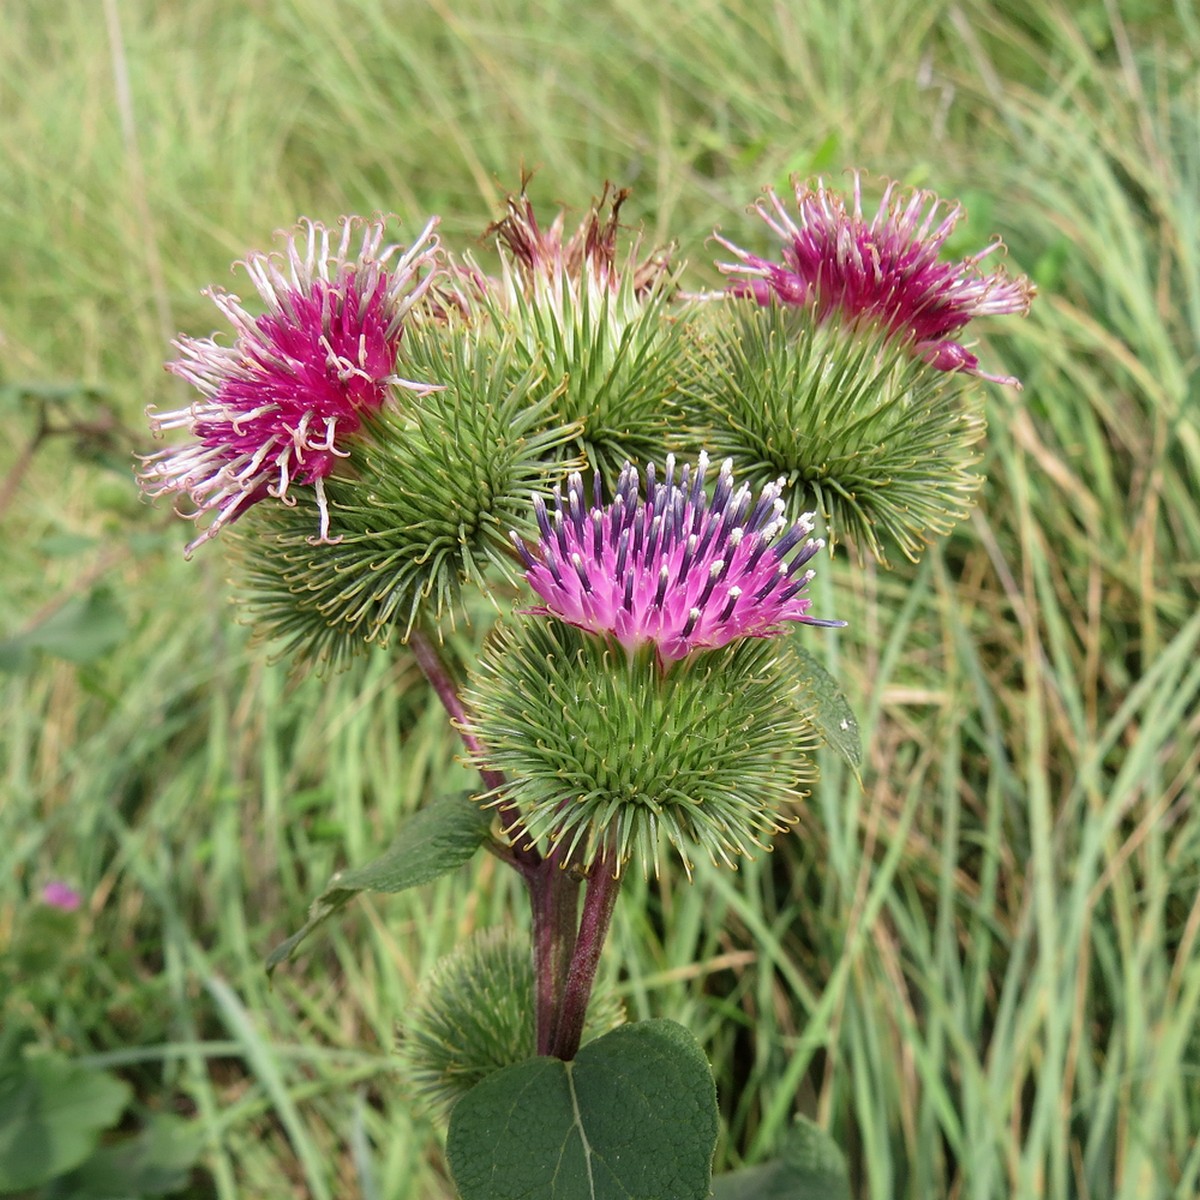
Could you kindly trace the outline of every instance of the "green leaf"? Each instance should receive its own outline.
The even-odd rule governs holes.
[[[542,1056],[494,1073],[461,1099],[452,1112],[447,1143],[448,1160],[462,1200],[702,1200],[709,1195],[711,1160],[718,1124],[715,1088],[702,1048],[680,1024],[660,1019],[624,1026],[585,1046],[572,1063]]]
[[[720,1176],[714,1180],[713,1200],[851,1200],[849,1180],[842,1152],[825,1131],[804,1117],[797,1117],[795,1124],[785,1140],[780,1158],[764,1164]]]
[[[492,815],[464,795],[438,799],[404,822],[390,848],[380,857],[360,868],[336,872],[310,908],[309,919],[302,928],[273,950],[266,960],[268,973],[289,957],[308,935],[362,891],[394,893],[429,882],[469,861],[487,837]]]
[[[804,699],[810,720],[824,741],[841,756],[857,776],[862,764],[862,749],[858,724],[853,712],[837,682],[814,655],[799,645],[794,637],[788,640],[793,678]]]
[[[101,657],[119,643],[126,636],[127,626],[124,615],[111,590],[106,587],[97,587],[86,595],[73,597],[43,621],[22,633],[0,642],[0,670],[20,670],[29,663],[35,650],[79,664],[87,664]]]
[[[81,1067],[60,1056],[15,1057],[0,1066],[0,1195],[37,1186],[78,1166],[92,1153],[102,1132],[115,1124],[129,1101],[131,1090],[126,1084],[106,1074]]]
[[[197,1123],[169,1114],[156,1114],[137,1135],[98,1149],[81,1166],[46,1189],[41,1200],[127,1200],[131,1197],[163,1196],[177,1192],[187,1185],[191,1168],[197,1162],[203,1147],[203,1134]]]

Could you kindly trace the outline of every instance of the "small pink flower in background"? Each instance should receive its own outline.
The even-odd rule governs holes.
[[[64,882],[55,880],[48,883],[43,887],[41,894],[42,902],[48,906],[66,912],[76,911],[81,906],[81,896],[77,891]]]
[[[381,407],[392,385],[426,393],[434,387],[401,379],[394,372],[405,317],[434,280],[438,249],[432,220],[409,249],[384,243],[386,220],[349,217],[341,221],[340,232],[307,220],[287,237],[285,255],[251,254],[242,265],[267,306],[263,316],[252,317],[236,296],[214,287],[207,292],[235,330],[234,345],[181,336],[175,344],[182,356],[166,368],[195,386],[202,396],[185,409],[149,416],[154,432],[184,428],[194,440],[146,457],[138,480],[148,497],[170,494],[191,505],[187,517],[212,519],[184,551],[189,554],[257,502],[271,496],[292,505],[291,487],[313,485],[320,513],[317,542],[331,542],[323,480],[346,453],[343,440],[360,427],[363,414]]]
[[[627,650],[651,642],[665,665],[696,650],[721,647],[740,637],[780,634],[784,621],[836,627],[845,623],[807,616],[810,600],[801,594],[814,572],[800,570],[825,545],[821,539],[806,539],[812,528],[810,514],[787,527],[780,483],[767,486],[755,502],[747,485],[735,491],[730,461],[722,465],[711,503],[702,488],[709,458],[702,452],[694,472],[686,465],[676,482],[674,456],[667,456],[665,481],[657,482],[653,464],[646,468],[645,500],[639,497],[639,473],[628,463],[622,471],[612,504],[601,508],[597,484],[593,507],[589,511],[581,476],[570,476],[566,500],[557,492],[552,514],[537,496],[534,502],[541,538],[534,554],[515,533],[511,536],[527,567],[526,579],[546,606],[532,610],[593,632],[613,635]]]
[[[783,243],[782,263],[767,261],[717,235],[716,239],[740,260],[717,264],[722,271],[749,279],[733,286],[735,294],[750,294],[763,306],[774,300],[787,305],[812,306],[821,321],[838,312],[846,322],[878,322],[896,337],[910,340],[916,353],[937,369],[963,371],[997,383],[1020,386],[1016,378],[986,374],[979,369],[978,358],[953,339],[973,317],[1027,312],[1036,289],[1027,278],[1009,279],[1002,267],[987,275],[980,268],[981,261],[1002,246],[999,240],[961,262],[941,262],[938,253],[965,212],[957,202],[948,206],[933,193],[922,191],[901,192],[889,181],[874,217],[868,220],[862,211],[861,172],[854,172],[853,209],[848,212],[845,198],[818,180],[815,189],[796,181],[794,218],[772,190],[755,204],[758,212]]]

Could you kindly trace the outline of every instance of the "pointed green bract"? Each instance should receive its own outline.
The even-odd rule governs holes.
[[[259,505],[233,528],[242,561],[242,592],[249,618],[262,634],[282,641],[285,652],[298,659],[339,661],[372,643],[386,645],[394,636],[405,641],[417,619],[456,618],[467,587],[490,590],[517,577],[507,533],[530,527],[530,492],[548,492],[558,477],[581,464],[570,456],[569,445],[580,427],[557,423],[541,366],[518,364],[512,342],[456,323],[419,327],[407,341],[401,369],[438,381],[443,389],[424,397],[410,397],[367,420],[337,474],[324,481],[336,545],[310,543],[315,498],[297,490],[295,507]]]
[[[670,304],[677,290],[678,271],[671,268],[669,246],[643,255],[640,232],[623,227],[619,215],[629,191],[604,185],[573,234],[566,233],[567,212],[539,218],[525,190],[507,198],[505,214],[489,228],[500,256],[500,277],[487,277],[470,261],[450,267],[455,304],[473,320],[488,323],[515,342],[517,360],[542,373],[556,423],[580,426],[572,449],[611,483],[627,460],[644,463],[661,455],[663,441],[677,418],[676,391],[691,361],[684,328]]]
[[[788,487],[790,516],[814,509],[823,518],[831,545],[845,541],[887,565],[894,549],[913,561],[965,516],[981,480],[971,468],[980,459],[976,446],[986,430],[978,388],[913,358],[904,343],[888,342],[885,334],[816,324],[808,310],[758,306],[754,301],[728,299],[713,313],[699,368],[690,376],[688,408],[695,425],[686,444],[699,440],[715,458],[731,457],[738,477],[758,488],[782,476]]]
[[[512,329],[521,362],[542,373],[555,421],[579,427],[572,448],[612,482],[626,461],[646,463],[660,457],[668,432],[678,419],[676,393],[689,361],[683,327],[669,309],[666,290],[659,288],[646,297],[635,296],[632,275],[626,274],[615,292],[602,288],[561,288],[554,304],[516,294],[511,311],[492,314],[501,328]]]
[[[746,638],[718,650],[693,653],[664,673],[651,646],[630,654],[614,643],[552,619],[525,617],[494,633],[486,644],[473,687],[465,697],[486,750],[481,764],[506,773],[511,781],[502,798],[517,805],[531,840],[561,843],[569,861],[588,864],[606,847],[620,865],[635,858],[643,869],[657,868],[661,841],[669,842],[689,869],[697,852],[732,867],[794,821],[790,807],[805,796],[816,771],[808,752],[817,739],[797,691],[781,670],[772,639]]]
[[[432,1108],[447,1112],[455,1101],[495,1071],[528,1060],[536,1054],[534,1022],[535,982],[532,956],[528,942],[512,930],[497,928],[481,932],[440,960],[422,985],[400,1032],[399,1052],[410,1084]],[[585,1043],[624,1022],[624,1008],[611,992],[601,986],[591,997],[583,1039]]]
[[[664,1019],[624,1026],[584,1047],[570,1064],[550,1057],[535,1058],[491,1075],[459,1101],[452,1112],[446,1155],[462,1200],[704,1200],[709,1194],[711,1161],[718,1125],[715,1089],[708,1064],[698,1043],[682,1026]]]

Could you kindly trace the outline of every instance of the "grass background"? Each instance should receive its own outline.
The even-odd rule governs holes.
[[[470,931],[522,911],[516,888],[490,859],[418,893],[365,901],[269,988],[260,963],[336,867],[366,860],[431,787],[462,769],[410,661],[375,657],[334,678],[291,681],[231,618],[219,545],[183,564],[181,524],[137,502],[128,461],[148,444],[141,409],[184,401],[160,366],[177,329],[203,336],[216,322],[199,289],[298,216],[395,209],[412,225],[439,211],[447,240],[474,238],[528,166],[536,199],[583,206],[607,178],[635,189],[627,214],[710,278],[712,226],[745,243],[760,235],[744,208],[762,185],[858,165],[965,199],[972,217],[953,249],[974,251],[996,230],[1042,291],[1029,320],[986,323],[985,364],[1023,377],[1024,393],[988,389],[987,483],[973,517],[917,566],[882,574],[841,558],[820,576],[820,609],[851,620],[826,648],[861,717],[869,758],[862,791],[830,762],[797,836],[738,874],[644,889],[621,902],[609,957],[632,1016],[668,1015],[687,1022],[713,1057],[726,1123],[718,1165],[761,1160],[796,1109],[818,1116],[846,1148],[861,1197],[1192,1198],[1200,1188],[1200,805],[1200,485],[1200,15],[1190,0],[693,1],[63,0],[0,11],[0,400],[9,432],[0,451],[0,630],[45,644],[0,678],[0,947],[18,932],[47,879],[71,879],[87,897],[54,971],[7,990],[3,1019],[131,1080],[145,1109],[195,1113],[209,1141],[195,1196],[423,1199],[450,1195],[434,1126],[415,1111],[394,1068],[394,1033],[422,972]],[[85,606],[94,646],[55,643],[52,622]]]

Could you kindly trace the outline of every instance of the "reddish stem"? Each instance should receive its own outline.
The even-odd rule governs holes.
[[[572,954],[550,1053],[566,1062],[573,1059],[579,1048],[587,1010],[601,954],[610,924],[621,882],[607,856],[603,855],[593,864],[589,877],[579,929]]]
[[[408,644],[426,678],[434,689],[468,751],[477,761],[483,756],[484,748],[472,729],[449,670],[434,642],[419,630],[414,630],[410,636]],[[502,829],[510,842],[515,863],[524,875],[542,861],[535,846],[523,845],[524,837],[519,810],[511,802],[502,802],[497,807]],[[508,782],[502,773],[479,765],[478,770],[485,786],[491,791],[503,789]]]
[[[518,806],[506,801],[498,805],[501,824],[512,849],[509,861],[520,871],[530,891],[535,972],[536,1042],[538,1055],[553,1055],[568,1062],[577,1052],[603,945],[608,931],[620,883],[607,857],[602,855],[591,868],[581,916],[579,912],[579,877],[563,868],[559,853],[552,849],[544,859],[533,845],[527,844]],[[484,748],[472,728],[447,665],[432,640],[419,630],[410,634],[409,645],[420,668],[438,696],[470,755],[478,762],[484,757]],[[479,765],[482,781],[490,791],[501,792],[507,785],[505,774]]]
[[[533,943],[535,972],[536,1044],[538,1055],[552,1055],[560,1017],[560,1009],[567,984],[572,957],[577,941],[579,878],[561,867],[558,853],[552,849],[537,869],[526,876],[530,891],[533,920]]]

